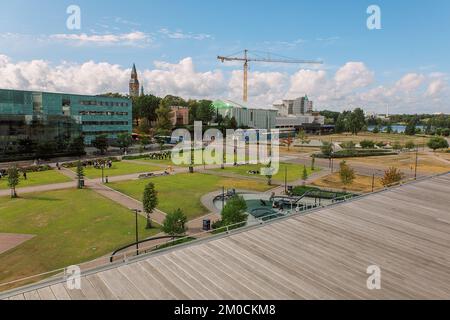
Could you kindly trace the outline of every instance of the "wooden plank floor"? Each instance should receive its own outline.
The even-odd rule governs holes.
[[[320,210],[307,216],[298,216],[226,237],[189,246],[156,256],[149,256],[139,261],[83,277],[81,290],[69,290],[63,282],[13,295],[9,299],[226,299],[450,299],[450,174],[437,177]],[[371,264],[381,267],[381,290],[368,290],[366,284],[368,276],[366,270]]]

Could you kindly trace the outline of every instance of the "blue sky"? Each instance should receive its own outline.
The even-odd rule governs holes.
[[[295,58],[324,60],[325,64],[319,68],[313,66],[311,73],[299,71],[312,67],[307,66],[272,64],[251,64],[254,88],[250,96],[256,103],[269,104],[288,95],[309,93],[316,96],[317,106],[340,109],[367,102],[367,109],[381,112],[387,103],[400,112],[412,111],[450,112],[446,99],[448,92],[450,66],[448,53],[450,49],[450,2],[446,0],[423,1],[413,0],[379,1],[271,1],[267,0],[229,1],[182,0],[168,1],[104,1],[0,0],[0,53],[10,66],[3,69],[20,68],[21,75],[26,81],[0,82],[2,86],[29,85],[32,89],[46,87],[46,83],[36,83],[29,65],[34,61],[45,61],[48,72],[53,72],[67,63],[80,68],[90,60],[97,68],[100,63],[107,63],[125,72],[135,62],[142,75],[146,90],[159,94],[171,93],[194,97],[215,96],[238,98],[240,65],[234,64],[222,64],[215,59],[218,54],[229,55],[245,48],[259,52],[267,52]],[[76,3],[81,9],[81,30],[68,30],[66,26],[66,7]],[[376,3],[381,9],[382,30],[370,30],[366,27],[367,7]],[[194,74],[189,78],[199,77],[198,81],[218,82],[214,86],[192,91],[199,84],[189,83],[189,87],[183,87],[183,78],[176,83],[169,78],[176,78],[187,69]],[[47,89],[81,91],[77,86],[62,85],[52,78],[48,80]],[[90,77],[100,85],[88,85],[89,90],[105,90],[113,82]],[[338,90],[340,94],[331,97],[323,91]],[[126,83],[119,88],[113,84],[111,89],[126,91]],[[308,85],[296,85],[296,81],[317,83]],[[377,102],[375,96],[383,92],[383,100]],[[328,81],[324,89],[317,88],[322,81]],[[27,64],[27,69],[19,64]],[[408,92],[398,92],[402,88]]]

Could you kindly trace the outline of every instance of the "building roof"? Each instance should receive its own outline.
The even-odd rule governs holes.
[[[45,283],[10,293],[10,297],[16,299],[173,299],[449,299],[450,292],[450,173],[370,195],[315,211],[307,215],[299,215],[268,223],[263,226],[235,232],[231,235],[203,241],[157,254],[141,257],[132,262],[83,276],[81,290],[68,290],[62,280]],[[367,289],[368,267],[376,265],[381,269],[381,290],[371,290]]]
[[[254,107],[244,102],[238,102],[230,100],[226,100],[218,99],[220,100],[216,100],[212,103],[213,107],[220,110],[221,109],[241,108],[243,109],[264,110],[276,111],[278,110],[272,107]]]

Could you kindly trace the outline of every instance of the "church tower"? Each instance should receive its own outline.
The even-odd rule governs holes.
[[[129,84],[129,94],[131,97],[135,97],[139,96],[139,92],[140,86],[136,69],[135,64],[133,64],[133,66],[131,74],[131,78]]]

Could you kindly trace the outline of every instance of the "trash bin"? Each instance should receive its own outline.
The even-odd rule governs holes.
[[[211,229],[211,220],[209,219],[204,219],[203,222],[203,230],[206,231],[210,231]]]

